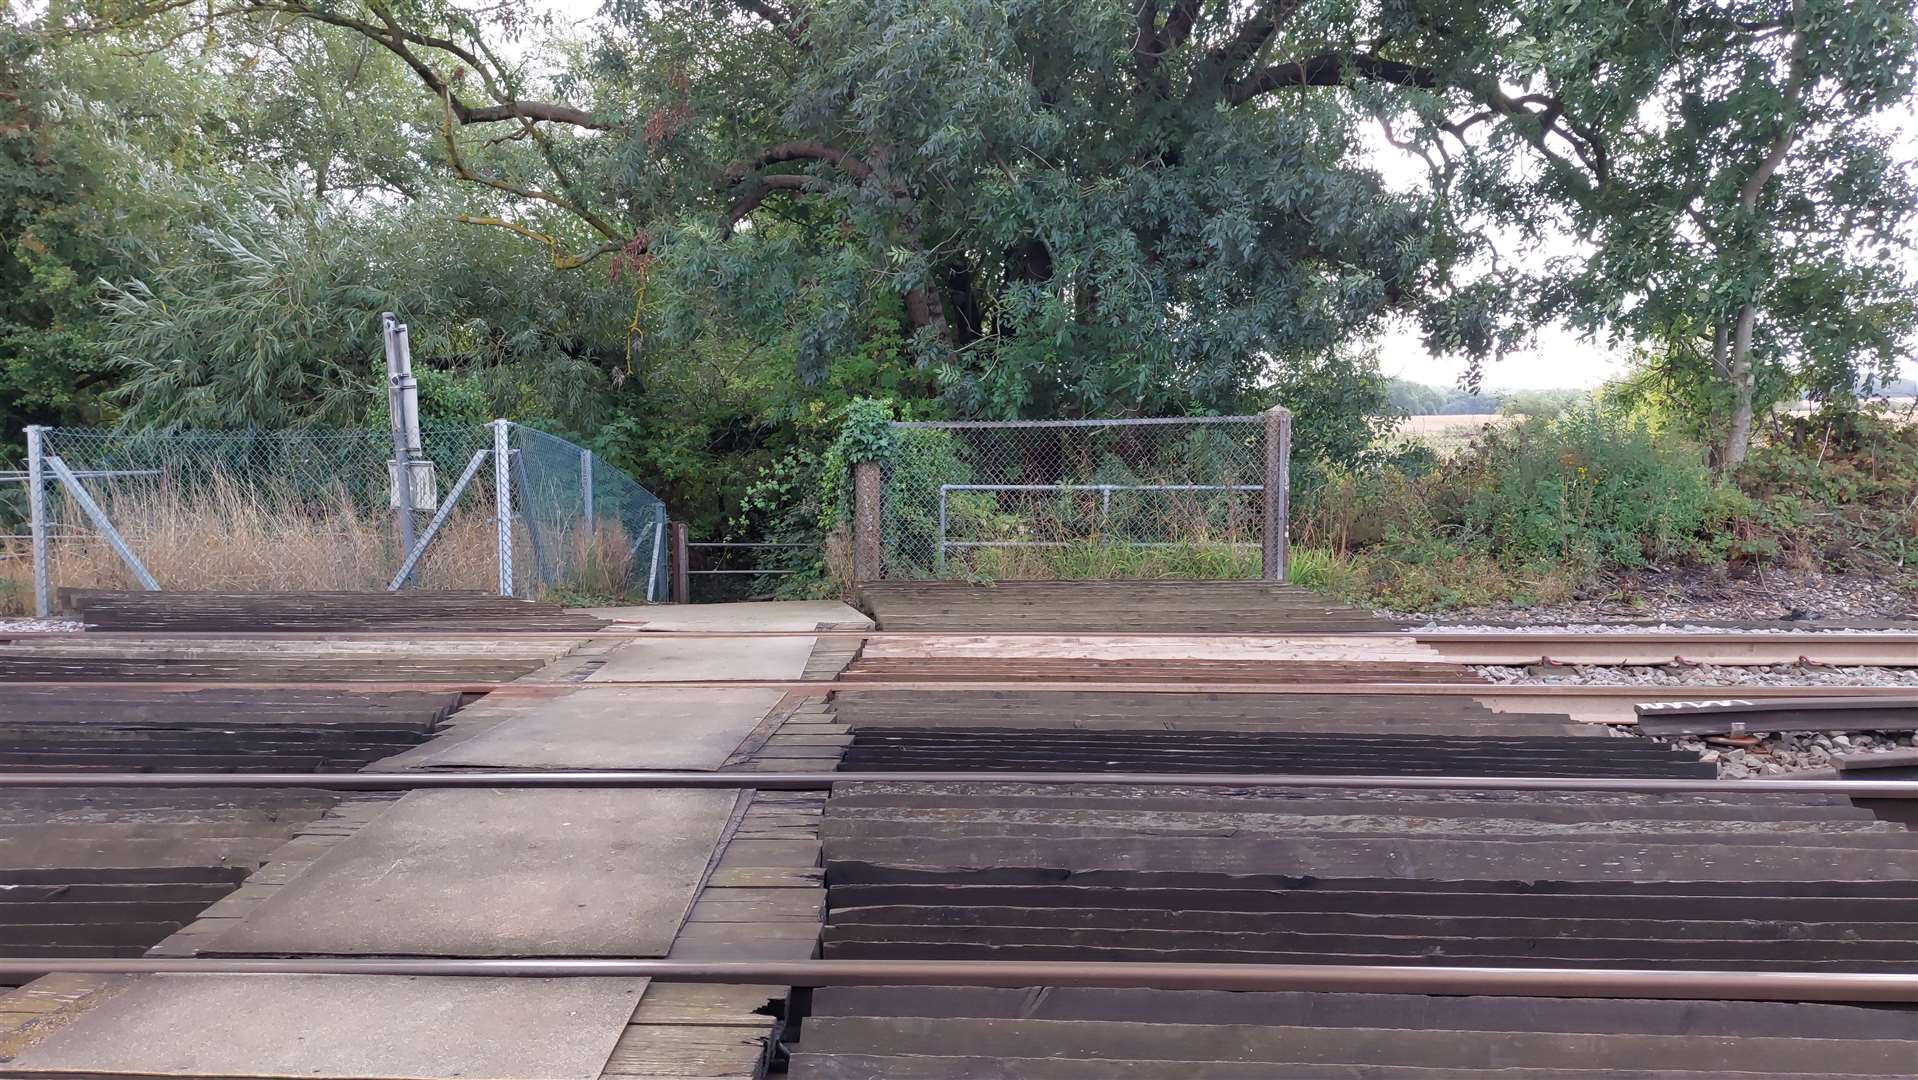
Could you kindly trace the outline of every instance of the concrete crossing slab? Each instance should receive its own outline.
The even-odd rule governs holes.
[[[516,956],[664,957],[693,899],[739,796],[730,791],[441,789],[411,793],[352,837],[339,844],[212,944],[209,953],[485,957]]]
[[[777,689],[709,689],[622,687],[584,687],[540,703],[523,715],[511,717],[475,737],[414,757],[413,766],[542,769],[714,770],[721,766],[783,696]]]
[[[872,620],[862,612],[840,601],[816,600],[812,601],[753,601],[729,603],[601,607],[581,609],[583,613],[617,622],[640,624],[648,631],[733,631],[808,630],[827,624],[856,628],[871,628]]]
[[[621,644],[611,651],[604,666],[587,678],[589,683],[706,680],[798,680],[803,674],[817,639],[810,637],[749,638],[679,638],[663,633],[658,640],[648,638]]]
[[[8,1072],[93,1077],[304,1077],[313,1080],[593,1080],[599,1076],[646,986],[646,980],[254,975],[144,977],[13,1059]]]

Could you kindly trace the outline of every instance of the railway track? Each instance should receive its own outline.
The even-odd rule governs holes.
[[[720,787],[829,792],[818,817],[776,816],[744,846],[811,832],[826,891],[818,959],[768,962],[339,959],[205,960],[172,970],[295,970],[428,975],[629,976],[792,986],[771,1071],[813,1080],[1172,1080],[1267,1078],[1590,1080],[1873,1080],[1913,1074],[1918,1035],[1918,837],[1875,804],[1911,805],[1918,785],[1848,781],[1720,783],[1697,757],[1650,741],[1599,738],[1590,707],[1726,696],[1726,687],[1493,686],[1470,674],[1467,659],[1406,656],[1447,635],[1378,634],[1361,613],[1335,612],[1281,588],[1207,589],[1198,600],[1159,586],[1064,593],[1051,586],[950,596],[911,593],[913,633],[803,634],[855,658],[838,677],[800,680],[653,680],[651,689],[781,689],[789,706],[729,773],[352,773],[339,776],[32,774],[0,767],[1,801],[14,790],[99,791],[112,799],[213,790],[407,787]],[[310,680],[266,645],[296,653],[314,638],[260,637],[259,659],[231,660],[237,637],[178,639],[143,659],[218,664],[235,691],[329,689],[347,703],[409,679]],[[164,718],[210,687],[206,679],[143,681],[111,668],[100,678],[0,681],[0,692],[44,701],[83,687]],[[1703,643],[1746,660],[1851,635],[1686,635],[1589,643],[1615,657]],[[1234,600],[1283,609],[1280,630],[1214,639]],[[1739,688],[1736,695],[1816,708],[1841,687]],[[1178,633],[1118,638],[1111,627],[1166,605]],[[1469,649],[1559,648],[1535,635],[1472,635]],[[565,685],[519,681],[499,697],[536,703]],[[643,651],[647,634],[611,627],[582,633]],[[1856,634],[1858,648],[1897,650],[1908,640]],[[412,692],[488,684],[419,678]],[[1855,695],[1891,702],[1912,690],[1880,686]],[[103,656],[136,639],[91,637]],[[463,629],[430,640],[481,642]],[[1352,632],[1314,633],[1313,617]]]
[[[652,631],[602,627],[597,629],[511,631],[511,639],[530,649],[538,642],[659,639],[667,634],[678,640],[824,638],[860,641],[874,657],[950,662],[963,657],[1127,660],[1180,659],[1256,660],[1263,656],[1381,657],[1482,666],[1763,666],[1774,665],[1918,667],[1918,627],[1909,631],[1709,632],[1512,633],[1437,631],[1356,631],[1323,634],[1217,633],[1199,637],[1189,633],[1146,632],[1104,636],[1027,631],[990,633],[915,631]],[[87,631],[0,631],[0,666],[33,659],[72,661],[133,656],[163,648],[175,658],[239,651],[297,657],[307,654],[352,654],[354,646],[391,641],[394,631],[198,631]],[[503,632],[409,630],[408,638],[421,648],[439,642],[454,651],[467,642],[500,640]]]

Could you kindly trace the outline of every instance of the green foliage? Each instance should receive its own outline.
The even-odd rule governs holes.
[[[1646,386],[1679,403],[1688,428],[1730,466],[1742,451],[1734,432],[1749,414],[1803,393],[1847,407],[1859,385],[1893,378],[1918,324],[1909,271],[1907,224],[1918,195],[1914,165],[1896,149],[1887,119],[1911,96],[1918,67],[1918,32],[1909,0],[1739,0],[1634,12],[1629,4],[1583,5],[1552,36],[1568,44],[1589,32],[1587,48],[1619,53],[1622,61],[1563,71],[1567,93],[1590,98],[1598,112],[1584,117],[1605,132],[1610,164],[1603,184],[1567,184],[1549,175],[1543,181],[1593,245],[1590,253],[1542,292],[1538,309],[1645,342],[1637,360]]]
[[[1433,576],[1405,594],[1435,595],[1499,543],[1508,561],[1604,566],[1683,556],[1837,558],[1789,536],[1817,530],[1824,500],[1862,499],[1846,550],[1903,551],[1908,531],[1879,482],[1903,451],[1888,442],[1848,478],[1846,438],[1785,434],[1746,480],[1755,502],[1700,484],[1679,439],[1717,441],[1746,396],[1759,406],[1804,390],[1843,410],[1854,387],[1883,379],[1918,324],[1902,265],[1915,187],[1879,120],[1912,98],[1914,28],[1910,0],[1737,0],[1647,8],[1631,0],[1154,5],[1125,0],[821,0],[804,4],[615,0],[584,33],[515,7],[290,0],[262,8],[67,4],[9,13],[0,37],[0,412],[9,438],[26,421],[236,426],[378,421],[379,311],[409,321],[428,415],[453,422],[503,415],[577,435],[662,494],[701,539],[801,537],[831,546],[850,461],[884,457],[909,480],[949,479],[955,448],[937,433],[906,433],[888,447],[878,399],[903,418],[1196,415],[1294,409],[1298,486],[1343,555],[1388,550]],[[1385,458],[1372,417],[1416,411],[1492,411],[1480,395],[1410,393],[1381,379],[1367,340],[1410,321],[1432,351],[1487,358],[1558,317],[1644,343],[1634,421],[1574,408],[1553,424],[1489,437],[1461,462]],[[1432,166],[1423,183],[1390,182],[1374,165],[1380,123],[1392,145]],[[1551,265],[1514,269],[1497,247],[1537,248],[1565,234],[1590,241]],[[1539,419],[1564,404],[1535,394],[1508,407]],[[924,539],[936,522],[890,521],[894,538]]]
[[[1590,406],[1572,409],[1553,419],[1532,419],[1512,429],[1490,429],[1446,478],[1471,493],[1464,501],[1462,519],[1469,539],[1512,561],[1551,557],[1576,565],[1636,566],[1689,554],[1708,526],[1714,484],[1696,449],[1653,434],[1647,426],[1611,410]]]
[[[829,455],[836,462],[850,466],[868,462],[885,463],[895,454],[897,441],[892,426],[893,410],[889,402],[868,398],[856,398],[841,409],[839,431]]]
[[[1739,533],[1735,554],[1774,557],[1831,570],[1907,568],[1918,564],[1918,428],[1909,409],[1870,411],[1834,409],[1823,414],[1782,419],[1737,474],[1748,500],[1736,508]]]

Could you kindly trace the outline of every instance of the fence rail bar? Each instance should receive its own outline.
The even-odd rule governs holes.
[[[609,770],[536,772],[438,771],[324,774],[304,773],[218,773],[0,772],[0,788],[248,788],[265,787],[376,791],[436,788],[622,788],[764,790],[829,790],[839,784],[931,785],[956,783],[1026,785],[1235,788],[1544,791],[1656,794],[1695,792],[1751,794],[1834,794],[1857,798],[1918,799],[1918,780],[1742,780],[1593,777],[1512,777],[1207,773],[995,771],[819,772],[709,773]]]
[[[1433,995],[1594,997],[1687,1000],[1918,1002],[1918,973],[1747,972],[1691,970],[1539,968],[1333,964],[1173,963],[1142,961],[901,960],[695,961],[647,959],[249,959],[177,958],[73,959],[0,957],[0,975],[31,976],[56,972],[97,975],[148,974],[273,974],[552,978],[646,978],[662,981],[781,986],[892,985],[1001,987],[1057,986],[1177,990],[1346,992]]]
[[[163,475],[161,470],[115,470],[81,469],[72,471],[77,478],[88,479]],[[31,482],[32,476],[32,469],[26,470],[0,471],[0,482],[19,483]]]
[[[417,540],[387,588],[388,592],[398,591],[413,573],[417,564],[440,529],[451,513],[460,496],[476,474],[482,462],[491,451],[486,449],[475,451],[455,485],[441,502],[438,510],[426,529]]]
[[[947,421],[891,422],[894,429],[1010,429],[1033,428],[1083,428],[1260,422],[1260,416],[1196,416],[1192,417],[1169,417],[1028,421]]]
[[[1163,541],[1144,542],[1136,541],[1118,541],[1117,546],[1132,548],[1187,548],[1198,549],[1222,547],[1261,547],[1257,541],[1213,541],[1191,542]],[[1084,541],[955,541],[949,540],[942,543],[944,548],[977,547],[1077,547]],[[1184,636],[1214,636],[1209,634]]]
[[[104,511],[58,455],[42,454],[44,461],[66,488],[69,494],[104,537],[146,591],[160,591],[160,586],[120,534]]]
[[[1264,491],[1264,485],[1210,484],[941,484],[942,491],[1129,491]]]

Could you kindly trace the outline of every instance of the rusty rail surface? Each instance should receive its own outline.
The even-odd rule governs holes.
[[[375,773],[85,772],[0,772],[0,788],[241,788],[294,787],[330,790],[381,791],[438,788],[599,788],[830,790],[840,784],[940,785],[963,784],[1246,788],[1550,791],[1632,793],[1831,794],[1857,798],[1918,799],[1918,781],[1647,779],[1610,777],[1521,777],[1267,774],[1263,773],[1162,773],[1005,771],[795,772],[604,771],[432,771]]]
[[[0,957],[0,975],[17,977],[56,973],[103,975],[156,974],[289,974],[552,978],[646,978],[663,981],[782,986],[891,985],[998,987],[1061,986],[1176,990],[1295,991],[1437,995],[1594,997],[1683,1000],[1918,1002],[1918,974],[1710,971],[1706,970],[1513,968],[1507,967],[1073,961],[946,961],[816,960],[769,962],[703,962],[648,959],[223,959],[217,958],[41,959]]]

